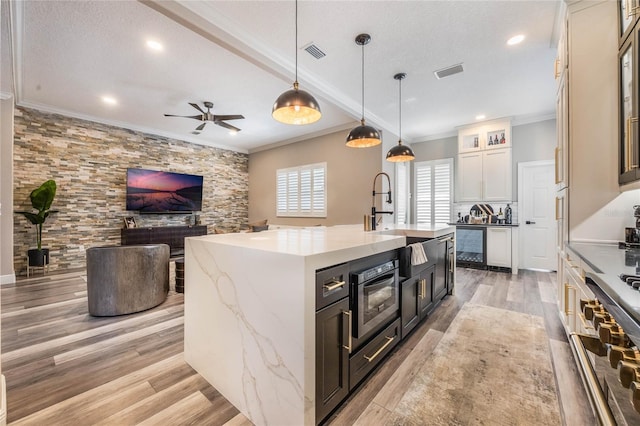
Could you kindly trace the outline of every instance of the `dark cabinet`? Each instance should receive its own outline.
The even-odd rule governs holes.
[[[451,294],[455,280],[455,265],[454,240],[453,233],[445,236],[434,239],[428,249],[428,256],[435,258],[435,275],[433,283],[433,301],[436,303],[448,294]]]
[[[121,229],[121,245],[154,244],[168,244],[170,247],[170,252],[172,257],[184,255],[184,241],[185,237],[207,235],[207,226],[202,225],[200,226],[170,226],[147,228],[125,228]]]
[[[417,276],[412,277],[404,281],[401,285],[401,336],[403,340],[431,311],[433,307],[433,300],[432,296],[435,273],[435,265],[426,269]]]
[[[345,298],[321,310],[316,313],[316,416],[317,422],[324,418],[349,394],[349,364],[350,330],[351,314],[349,310],[349,299]]]

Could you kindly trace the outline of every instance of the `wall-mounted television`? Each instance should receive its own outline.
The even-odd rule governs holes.
[[[126,203],[126,210],[144,213],[190,213],[202,210],[203,176],[170,172],[129,168],[127,172]]]

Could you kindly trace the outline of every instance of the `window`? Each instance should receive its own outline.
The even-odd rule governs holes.
[[[415,176],[416,210],[415,215],[417,223],[436,224],[445,224],[451,221],[451,208],[453,192],[453,183],[452,179],[453,159],[443,159],[416,163],[415,166]]]
[[[278,169],[276,173],[277,197],[277,216],[302,217],[326,217],[326,162],[284,169]]]

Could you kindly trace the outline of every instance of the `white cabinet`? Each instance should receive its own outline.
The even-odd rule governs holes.
[[[512,191],[512,175],[511,148],[504,148],[458,154],[456,201],[460,202],[477,201],[511,201]]]
[[[497,149],[511,147],[511,126],[509,120],[493,120],[460,129],[458,133],[459,153],[479,151],[490,149]]]
[[[456,192],[456,197],[458,201],[478,201],[482,200],[483,194],[482,188],[483,174],[483,152],[471,152],[473,153],[460,154],[458,157],[457,180],[458,188]]]
[[[506,267],[510,268],[512,265],[512,255],[512,232],[511,228],[505,227],[487,227],[487,265],[492,266]]]
[[[569,186],[569,150],[568,141],[569,137],[568,132],[569,125],[568,120],[569,116],[568,111],[568,87],[567,83],[568,77],[568,71],[564,71],[561,76],[559,82],[556,100],[556,122],[557,144],[555,151],[555,181],[557,190],[561,190]]]

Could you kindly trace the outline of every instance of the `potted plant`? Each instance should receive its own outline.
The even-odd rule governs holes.
[[[42,249],[42,228],[48,216],[52,213],[57,213],[57,210],[50,210],[53,200],[55,196],[57,187],[54,180],[48,180],[39,187],[33,190],[30,194],[31,205],[38,213],[34,213],[29,211],[21,211],[15,212],[24,215],[32,224],[36,225],[36,235],[37,249],[28,249],[29,266],[44,266],[49,264],[49,248]]]

